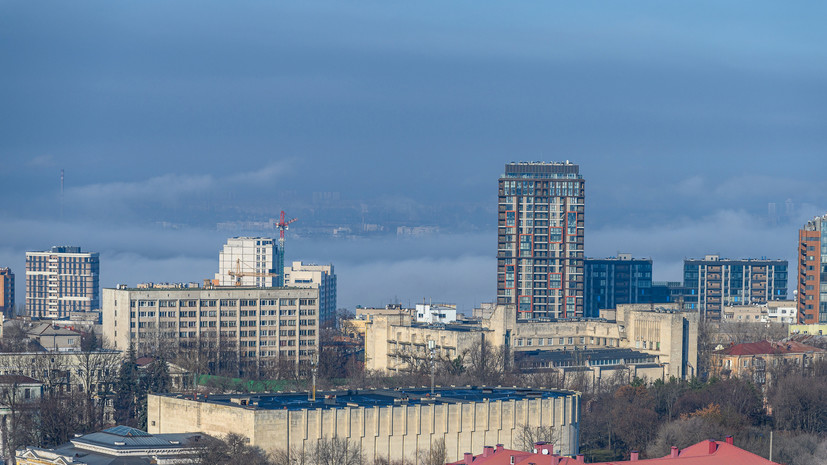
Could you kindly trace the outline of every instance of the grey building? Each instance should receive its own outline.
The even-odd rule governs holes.
[[[497,304],[515,304],[516,311],[523,317],[547,317],[562,318],[583,316],[584,310],[584,180],[579,173],[579,165],[567,162],[523,162],[506,164],[504,173],[499,177],[498,207]]]

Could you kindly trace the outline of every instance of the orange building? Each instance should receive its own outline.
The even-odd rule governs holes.
[[[815,218],[807,223],[804,228],[799,230],[798,279],[798,292],[797,296],[798,322],[804,324],[827,323],[827,215]]]
[[[0,312],[8,316],[13,316],[14,312],[15,298],[15,290],[14,286],[15,282],[15,277],[9,268],[0,268]]]
[[[786,365],[807,368],[815,361],[824,361],[827,351],[793,341],[781,342],[759,341],[761,342],[738,344],[713,352],[711,356],[712,360],[712,375],[722,377],[749,377],[758,385],[763,385],[768,382],[773,368]]]

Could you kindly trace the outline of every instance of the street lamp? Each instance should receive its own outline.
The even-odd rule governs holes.
[[[430,360],[431,382],[431,395],[433,398],[434,392],[434,384],[435,352],[435,340],[428,340],[428,346],[430,354]]]

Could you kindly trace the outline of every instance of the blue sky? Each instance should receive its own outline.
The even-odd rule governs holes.
[[[654,258],[656,279],[678,279],[681,259],[713,252],[732,257],[767,256],[792,259],[799,223],[827,210],[827,127],[827,34],[822,23],[827,8],[822,3],[732,2],[290,2],[50,2],[0,1],[0,194],[0,265],[13,266],[22,290],[23,252],[69,242],[103,253],[102,283],[199,280],[214,273],[223,233],[214,228],[221,221],[266,220],[282,209],[304,215],[293,231],[350,213],[396,224],[434,224],[444,232],[440,236],[401,242],[391,238],[338,241],[295,237],[287,259],[335,263],[340,277],[340,303],[347,306],[431,298],[469,305],[494,297],[494,186],[505,162],[516,160],[573,160],[587,179],[587,256],[606,256],[621,251]],[[337,209],[310,201],[314,192],[339,192]],[[64,220],[59,219],[59,169],[66,170]],[[770,201],[782,217],[775,223],[766,220]]]

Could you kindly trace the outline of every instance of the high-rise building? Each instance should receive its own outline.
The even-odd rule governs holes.
[[[717,255],[708,255],[703,259],[684,259],[684,309],[698,309],[703,318],[720,320],[723,306],[744,305],[756,304],[761,305],[773,300],[785,300],[787,295],[788,265],[787,260],[748,259],[740,260],[722,259]]]
[[[798,277],[797,296],[798,322],[802,324],[827,323],[827,214],[809,221],[799,232]]]
[[[600,259],[590,258],[585,259],[585,302],[584,317],[600,317],[600,310],[613,309],[619,304],[649,303],[653,302],[652,287],[652,259],[635,259],[629,254],[618,254],[618,256]]]
[[[324,326],[335,324],[337,305],[337,279],[335,274],[333,265],[324,265],[304,264],[300,261],[294,261],[291,267],[285,267],[284,272],[284,285],[288,287],[305,288],[319,288],[319,313],[320,324]]]
[[[261,287],[278,287],[283,285],[282,272],[278,269],[279,259],[279,251],[277,241],[271,238],[259,237],[234,237],[229,239],[219,254],[219,271],[215,276],[220,286],[229,286],[233,285]]]
[[[15,311],[14,307],[15,303],[15,277],[10,268],[0,268],[0,312],[7,316],[13,316]]]
[[[297,368],[309,368],[319,344],[319,289],[239,287],[187,288],[128,288],[120,285],[118,289],[103,289],[102,328],[104,338],[112,343],[114,349],[125,350],[132,345],[140,355],[154,353],[161,347],[184,351],[190,350],[200,355],[213,371],[242,375],[259,375],[266,370],[275,370],[282,362]]]
[[[49,251],[37,252],[26,252],[26,311],[29,316],[44,318],[62,318],[68,316],[70,312],[86,312],[100,309],[100,297],[99,278],[100,266],[98,253],[82,252],[79,246],[54,246]]]
[[[567,318],[584,316],[584,180],[579,173],[579,165],[567,162],[522,162],[505,164],[505,173],[499,177],[498,213],[497,304],[515,304],[519,318]]]

